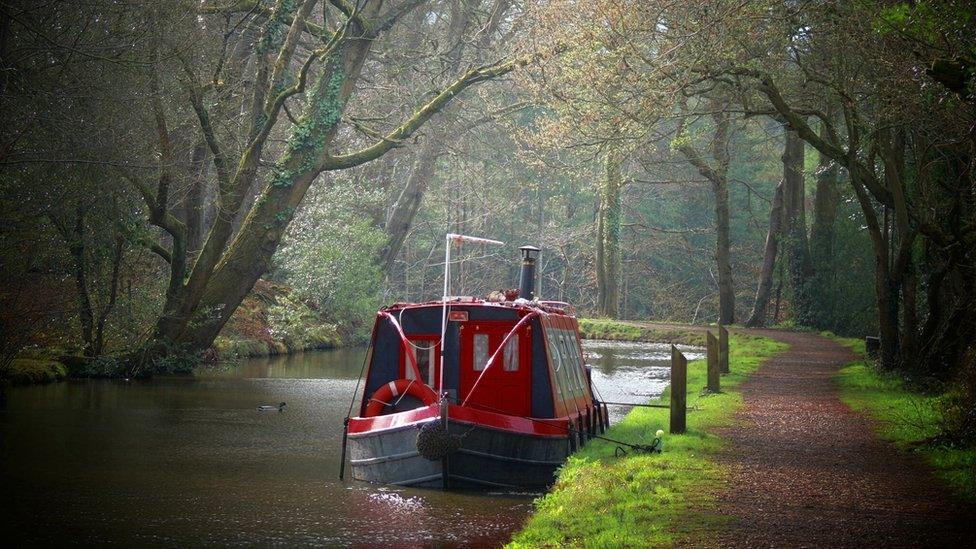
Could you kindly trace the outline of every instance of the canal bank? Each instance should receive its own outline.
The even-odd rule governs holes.
[[[269,357],[354,346],[363,343],[363,327],[355,324],[344,325],[329,318],[287,285],[260,279],[231,317],[210,348],[202,353],[174,353],[164,361],[160,361],[149,374],[188,373],[200,365],[232,362],[250,358]],[[0,384],[16,386],[48,383],[71,378],[100,378],[129,377],[122,357],[133,350],[133,343],[112,332],[106,339],[106,352],[95,358],[83,356],[76,332],[66,326],[24,348],[12,362],[0,370]]]
[[[696,531],[717,529],[729,519],[717,513],[718,497],[728,473],[715,457],[727,445],[715,431],[731,424],[735,412],[744,406],[738,387],[762,362],[787,348],[786,344],[734,331],[730,339],[730,373],[722,377],[723,393],[703,394],[706,381],[705,360],[691,361],[688,366],[687,400],[689,409],[686,434],[680,435],[664,434],[664,453],[647,455],[621,452],[626,449],[606,440],[595,440],[571,457],[561,471],[551,491],[535,502],[535,512],[509,543],[510,547],[563,546],[633,546],[668,545],[681,542]],[[606,438],[633,443],[650,444],[658,429],[668,430],[668,410],[659,408],[636,408],[606,433]],[[641,336],[645,333],[638,324],[599,321],[599,333]],[[700,337],[705,327],[676,326],[670,329]],[[670,399],[670,389],[651,403],[667,403]]]

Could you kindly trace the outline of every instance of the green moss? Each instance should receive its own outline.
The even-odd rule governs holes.
[[[621,341],[652,342],[694,345],[705,345],[705,337],[703,332],[690,330],[679,325],[672,327],[650,327],[630,322],[605,319],[591,319],[581,318],[579,323],[582,336],[586,339],[603,339]]]
[[[275,51],[283,45],[287,32],[287,20],[296,10],[298,6],[296,0],[284,0],[275,9],[266,24],[264,32],[258,44],[258,52],[261,54],[269,54]]]
[[[850,408],[874,418],[876,431],[884,438],[902,450],[919,456],[936,469],[937,473],[957,493],[971,500],[976,500],[976,448],[955,446],[941,441],[942,426],[941,401],[946,395],[926,395],[913,390],[905,381],[894,374],[879,372],[874,365],[864,361],[857,361],[842,369],[836,379],[841,391],[841,398]],[[848,340],[851,345],[863,349],[863,342]]]
[[[508,547],[642,547],[674,544],[720,527],[731,519],[717,514],[716,499],[727,473],[713,457],[724,443],[714,430],[731,424],[734,412],[743,406],[742,396],[735,388],[767,358],[785,349],[786,344],[733,332],[730,336],[730,374],[723,377],[724,393],[707,395],[701,392],[706,376],[704,360],[690,363],[688,374],[688,399],[687,434],[664,436],[664,453],[657,455],[630,455],[615,457],[616,444],[596,439],[571,457],[561,469],[557,482],[550,493],[536,501],[536,510],[523,529],[515,535]],[[668,430],[668,409],[636,408],[605,435],[609,438],[630,442],[649,443],[658,429]],[[658,402],[667,402],[671,395],[668,389]]]
[[[9,367],[7,378],[14,385],[45,383],[62,380],[67,376],[67,371],[64,365],[58,362],[52,360],[40,359],[20,358],[13,360]]]
[[[344,80],[339,59],[334,57],[328,64],[327,68],[317,80],[310,94],[313,101],[292,131],[287,143],[286,149],[277,162],[270,180],[271,187],[290,187],[299,175],[312,172],[324,150],[327,137],[339,123],[345,105],[341,92]]]

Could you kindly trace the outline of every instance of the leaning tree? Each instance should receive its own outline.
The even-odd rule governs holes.
[[[169,266],[169,280],[163,309],[135,365],[144,365],[173,351],[196,351],[208,347],[256,281],[265,273],[291,219],[313,182],[329,185],[330,173],[372,162],[400,145],[467,88],[507,73],[529,62],[530,57],[519,57],[466,69],[400,121],[377,133],[375,140],[347,153],[338,147],[356,141],[344,137],[344,114],[363,89],[362,77],[373,47],[409,14],[427,4],[421,0],[405,0],[395,3],[372,0],[326,2],[279,0],[272,5],[258,1],[242,1],[229,4],[206,3],[194,7],[193,17],[170,17],[155,10],[160,23],[154,42],[154,58],[148,70],[148,99],[157,136],[159,168],[150,180],[145,172],[125,171],[145,201],[151,222],[165,232],[167,244],[156,247]],[[177,71],[181,94],[192,109],[199,134],[207,149],[216,181],[216,210],[200,249],[191,259],[187,245],[187,227],[172,209],[169,197],[176,163],[170,112],[180,108],[168,105],[163,90],[164,70]],[[236,15],[242,23],[224,34],[216,51],[198,55],[193,44],[184,43],[182,26]],[[244,76],[227,83],[222,73],[237,70]],[[276,135],[287,135],[283,148],[273,144]],[[248,197],[256,187],[253,203]],[[234,119],[221,121],[220,114]]]

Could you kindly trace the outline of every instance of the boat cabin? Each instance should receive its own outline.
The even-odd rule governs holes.
[[[379,313],[374,330],[361,414],[365,415],[372,395],[383,386],[400,379],[423,384],[435,395],[446,394],[449,401],[503,414],[536,418],[574,417],[592,402],[593,397],[584,368],[583,357],[576,318],[551,303],[530,305],[455,297],[452,301],[421,304],[395,304]],[[419,398],[409,394],[382,408],[382,413],[393,413],[426,404]],[[441,340],[442,319],[447,318],[443,344]],[[495,363],[488,367],[493,356]]]
[[[488,298],[454,297],[423,303],[398,303],[379,311],[373,330],[361,403],[357,417],[347,418],[344,436],[348,438],[353,477],[360,480],[429,487],[545,487],[569,454],[608,426],[606,405],[595,400],[582,351],[577,321],[569,304],[536,300],[533,295],[534,255],[539,249],[524,246],[520,289],[491,293]]]

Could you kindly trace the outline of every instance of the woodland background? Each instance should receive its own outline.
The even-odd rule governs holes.
[[[504,250],[465,248],[452,284],[455,294],[483,295],[517,282],[516,245],[542,247],[541,296],[574,303],[585,315],[663,321],[807,327],[851,335],[881,335],[881,367],[930,380],[949,391],[946,431],[964,439],[976,434],[976,256],[976,95],[976,12],[968,2],[441,0],[341,0],[61,1],[0,3],[0,310],[5,371],[17,356],[82,356],[93,374],[133,375],[193,367],[202,357],[285,351],[362,340],[378,307],[395,301],[434,299],[440,293],[445,232],[488,236],[511,244]]]

